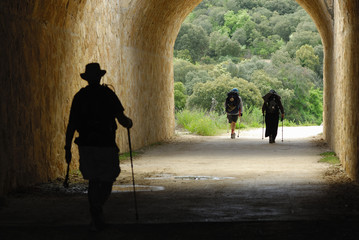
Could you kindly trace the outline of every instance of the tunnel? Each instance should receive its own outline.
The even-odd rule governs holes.
[[[107,72],[102,82],[113,86],[124,106],[126,114],[133,118],[132,140],[134,149],[166,140],[174,134],[173,51],[174,43],[182,23],[188,15],[202,0],[108,0],[60,0],[56,1],[38,0],[1,0],[0,5],[1,71],[0,108],[0,196],[16,188],[63,177],[66,167],[64,157],[65,134],[71,102],[75,93],[87,84],[80,77],[80,73],[84,72],[86,63],[98,61]],[[359,86],[358,73],[359,51],[357,47],[359,31],[359,1],[347,0],[296,0],[313,19],[321,36],[324,49],[324,97],[323,112],[324,138],[331,148],[337,153],[346,172],[354,180],[359,180],[359,111]],[[119,128],[117,140],[122,152],[128,151],[127,134],[125,128]],[[73,152],[78,151],[73,146]]]

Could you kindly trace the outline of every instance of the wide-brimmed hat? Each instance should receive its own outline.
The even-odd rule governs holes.
[[[86,67],[85,72],[80,74],[81,78],[85,79],[83,80],[88,80],[90,76],[91,77],[95,76],[98,77],[102,77],[106,72],[106,70],[102,70],[100,67],[99,63],[90,63],[86,65]]]

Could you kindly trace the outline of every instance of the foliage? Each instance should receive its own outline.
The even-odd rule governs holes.
[[[271,55],[282,47],[284,43],[280,37],[281,36],[276,35],[272,35],[267,38],[263,37],[261,37],[257,38],[253,41],[252,46],[253,53],[264,58],[270,58]]]
[[[262,96],[264,95],[272,89],[282,89],[282,82],[280,81],[276,78],[269,75],[263,70],[255,70],[253,73],[251,78],[253,83],[258,87],[260,91]]]
[[[185,78],[188,72],[197,70],[197,67],[190,62],[182,59],[179,59],[175,58],[173,63],[174,73],[174,78],[175,82],[181,82],[185,84],[186,82]]]
[[[175,90],[175,101],[176,109],[183,109],[184,99],[187,99],[185,109],[202,109],[207,112],[213,107],[212,98],[218,103],[215,107],[216,113],[223,113],[223,105],[226,94],[232,87],[237,87],[245,105],[245,113],[242,124],[246,127],[251,125],[249,121],[256,125],[258,120],[257,110],[261,107],[262,101],[261,97],[271,89],[274,89],[281,95],[286,114],[285,124],[289,125],[298,124],[318,124],[322,123],[323,99],[323,48],[320,36],[315,25],[308,14],[293,0],[203,0],[185,20],[180,30],[174,46],[174,81],[183,83],[186,92]]]
[[[234,88],[238,88],[240,95],[244,104],[250,106],[260,106],[261,102],[259,89],[253,84],[243,79],[237,78],[232,78],[228,75],[222,75],[216,79],[212,81],[195,85],[193,94],[189,97],[188,102],[188,107],[191,109],[200,108],[208,111],[211,107],[212,97],[219,103],[214,110],[219,113],[224,113],[224,104],[227,94],[230,90]]]
[[[331,164],[340,164],[340,161],[335,152],[332,152],[328,151],[330,152],[325,152],[320,154],[321,158],[319,161],[319,162],[323,162]]]
[[[200,58],[204,56],[207,51],[208,45],[208,38],[207,34],[203,29],[202,27],[187,23],[184,23],[181,28],[176,40],[175,49],[176,50],[181,50],[188,49],[189,52],[191,56],[191,59],[195,62],[200,60]]]
[[[241,118],[241,125],[243,125],[245,127],[258,128],[262,126],[262,112],[260,108],[252,106],[251,106],[247,109],[246,109]]]
[[[313,47],[307,44],[306,44],[302,46],[301,46],[299,50],[296,51],[296,58],[299,63],[302,67],[306,67],[314,71],[316,70],[319,64],[319,57],[315,55]]]
[[[204,83],[212,80],[212,79],[207,72],[208,71],[203,70],[199,70],[197,71],[191,71],[187,73],[185,78],[186,82],[185,87],[186,85],[187,93],[188,95],[192,95],[193,91],[193,87],[198,83]]]
[[[210,136],[218,134],[219,130],[225,128],[225,123],[224,118],[214,113],[209,114],[202,110],[188,111],[190,110],[184,110],[176,113],[177,123],[192,133],[196,133],[197,134],[206,136]]]
[[[209,50],[208,54],[212,57],[217,58],[220,56],[238,56],[240,52],[240,46],[238,42],[230,39],[227,35],[222,35],[219,31],[211,33],[209,43]]]
[[[175,108],[178,112],[178,110],[182,110],[185,108],[187,96],[186,93],[186,89],[183,83],[181,82],[175,82],[174,85],[174,92]]]
[[[189,62],[193,62],[192,57],[188,49],[185,49],[181,50],[176,50],[174,51],[174,55],[176,58],[185,60]]]

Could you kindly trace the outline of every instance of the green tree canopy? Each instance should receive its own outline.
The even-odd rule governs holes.
[[[185,85],[187,90],[187,94],[190,95],[193,93],[193,89],[196,84],[200,83],[204,83],[208,81],[211,81],[212,79],[207,72],[208,71],[202,70],[198,70],[200,71],[191,71],[186,74],[186,83]]]
[[[209,51],[209,55],[213,57],[228,56],[235,56],[233,57],[239,56],[240,50],[240,46],[238,42],[230,39],[228,36],[220,34],[218,31],[216,32],[211,33],[210,38]]]
[[[306,67],[314,71],[318,68],[319,64],[319,57],[315,55],[314,50],[315,49],[311,46],[306,44],[306,45],[301,46],[299,50],[296,51],[296,58],[298,62],[302,67]]]
[[[181,82],[175,82],[174,85],[174,94],[175,108],[178,112],[178,110],[182,110],[185,108],[186,104],[187,97],[186,93],[186,89],[183,83]]]
[[[181,59],[174,58],[174,63],[173,61],[174,69],[174,81],[177,82],[181,82],[185,84],[186,82],[186,78],[185,80],[186,75],[188,72],[197,70],[197,68],[195,65],[188,61]]]
[[[232,78],[228,75],[222,75],[215,80],[204,83],[200,83],[194,86],[194,93],[189,97],[188,102],[188,106],[191,108],[200,108],[208,111],[211,107],[212,97],[219,103],[216,107],[216,111],[223,114],[224,108],[224,103],[228,93],[231,89],[235,88],[239,88],[239,93],[245,105],[250,106],[255,106],[259,107],[261,103],[261,95],[258,88],[254,84],[247,81],[243,79],[237,78]]]
[[[199,61],[206,53],[208,50],[208,37],[205,31],[201,26],[197,26],[189,23],[184,23],[181,28],[176,40],[175,46],[175,50],[182,50],[187,49],[190,53],[192,60],[195,62]]]
[[[252,75],[252,81],[255,85],[259,89],[262,96],[264,95],[272,89],[281,89],[283,88],[282,84],[283,83],[276,78],[271,76],[270,76],[263,70],[255,70]]]

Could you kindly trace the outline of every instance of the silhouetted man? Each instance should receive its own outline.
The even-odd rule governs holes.
[[[78,145],[80,158],[80,170],[84,179],[89,180],[88,191],[88,197],[92,219],[91,223],[90,230],[94,231],[101,230],[105,225],[103,218],[103,206],[111,194],[113,183],[120,174],[119,157],[119,149],[115,141],[117,125],[115,119],[123,126],[127,128],[132,128],[132,120],[124,115],[124,109],[120,101],[114,92],[105,85],[100,85],[101,77],[107,72],[101,69],[99,63],[87,63],[85,72],[79,75],[88,82],[88,86],[82,89],[75,95],[72,103],[66,135],[66,143],[65,147],[66,153],[66,161],[69,165],[72,157],[71,150],[71,145],[75,131],[78,131],[79,135],[74,141]]]
[[[281,97],[277,94],[275,90],[271,89],[266,95],[262,97],[264,101],[264,102],[262,106],[262,110],[263,116],[265,111],[265,120],[266,126],[265,137],[269,137],[269,143],[275,143],[275,140],[277,135],[279,116],[279,109],[281,113],[281,119],[283,122],[284,114],[284,110],[283,106],[281,102]]]

